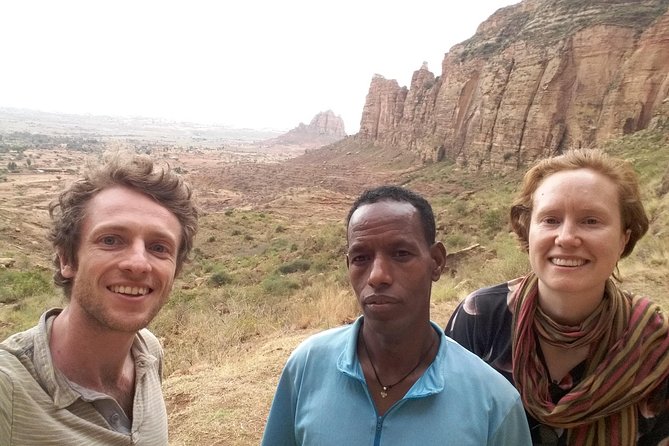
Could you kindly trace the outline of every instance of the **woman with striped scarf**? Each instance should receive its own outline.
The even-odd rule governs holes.
[[[593,445],[602,446],[669,445],[669,328],[667,317],[659,307],[646,298],[621,290],[617,262],[632,252],[636,243],[648,230],[648,219],[641,201],[637,177],[629,162],[610,157],[598,150],[574,150],[559,156],[541,160],[526,173],[521,190],[511,209],[511,225],[529,256],[531,272],[523,277],[472,292],[456,309],[446,328],[446,333],[494,367],[517,387],[523,400],[535,445],[568,446]]]

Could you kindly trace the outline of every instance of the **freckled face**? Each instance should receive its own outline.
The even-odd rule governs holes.
[[[429,319],[429,306],[432,281],[439,278],[445,259],[445,251],[440,243],[430,246],[425,238],[418,211],[410,203],[393,201],[383,201],[361,206],[351,216],[348,229],[348,245],[347,262],[350,281],[367,321],[394,321],[410,326],[423,323]]]
[[[533,270],[539,278],[539,294],[546,299],[591,299],[597,302],[602,298],[606,279],[611,276],[629,237],[629,232],[622,227],[618,189],[615,183],[607,177],[590,169],[576,169],[552,174],[545,179],[535,191],[529,233],[529,259]]]
[[[70,309],[81,315],[93,325],[103,329],[130,332],[146,327],[166,302],[175,277],[177,253],[181,240],[181,226],[175,215],[146,195],[125,187],[115,186],[101,191],[90,200],[86,208],[86,216],[82,225],[76,265],[61,261],[61,271],[64,276],[73,279]]]

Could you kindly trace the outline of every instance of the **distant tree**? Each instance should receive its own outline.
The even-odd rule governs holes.
[[[18,166],[15,161],[10,161],[7,166],[7,168],[10,172],[14,172],[18,170]]]

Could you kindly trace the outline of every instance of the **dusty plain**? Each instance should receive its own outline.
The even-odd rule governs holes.
[[[476,197],[490,192],[474,180],[466,187],[441,175],[438,166],[426,174],[416,160],[405,154],[368,147],[362,150],[349,138],[340,145],[323,147],[267,146],[252,143],[219,145],[137,144],[136,140],[131,144],[178,169],[193,183],[208,231],[197,238],[196,247],[206,251],[208,242],[230,229],[213,223],[217,217],[241,210],[267,214],[290,230],[299,232],[312,231],[325,222],[342,224],[351,202],[364,188],[384,183],[407,184],[433,200],[441,236],[455,228],[477,232],[472,222],[488,216],[504,216]],[[164,378],[164,392],[169,414],[170,444],[176,446],[205,445],[255,445],[259,443],[275,386],[284,363],[293,348],[307,336],[323,328],[323,324],[299,323],[268,327],[245,334],[234,344],[217,346],[221,353],[213,361],[212,356],[183,363],[175,358],[176,347],[183,349],[201,341],[172,329],[173,337],[163,339],[168,372]],[[67,184],[75,179],[86,161],[101,156],[100,150],[74,150],[59,145],[0,153],[0,168],[16,162],[18,171],[4,173],[0,179],[0,258],[10,253],[16,257],[14,268],[51,270],[51,250],[44,238],[49,224],[48,204]],[[665,255],[643,260],[659,266],[652,268],[631,264],[636,277],[631,287],[654,297],[666,293],[668,274]],[[507,254],[490,249],[480,255],[474,267],[479,275],[496,268],[506,278],[503,258]],[[432,319],[443,327],[457,302],[457,297],[433,300]],[[186,275],[175,282],[175,292],[183,294],[200,285],[199,279]],[[511,191],[518,185],[518,174],[500,179],[499,188]],[[655,233],[650,235],[648,245],[665,243],[666,232],[655,224]],[[657,221],[662,221],[667,214],[665,197],[653,206]],[[0,330],[11,327],[2,317],[10,308],[0,302]],[[460,297],[475,285],[467,283],[451,295]],[[498,233],[491,241],[509,238],[502,226],[496,226]],[[352,299],[348,290],[335,295],[332,299]],[[105,143],[106,148],[118,149],[123,143]],[[468,218],[458,218],[452,209],[468,214]],[[441,280],[440,286],[453,288],[452,282]],[[224,318],[228,309],[215,307]]]
[[[397,153],[369,152],[361,158],[345,148],[316,150],[311,147],[265,147],[246,144],[240,148],[182,147],[167,146],[153,147],[150,155],[182,170],[192,183],[204,215],[223,213],[231,209],[259,209],[305,227],[313,221],[342,221],[354,197],[367,186],[398,181],[413,170],[412,161]],[[275,386],[282,367],[289,353],[302,339],[317,330],[295,327],[281,333],[260,334],[226,351],[224,359],[216,364],[202,362],[178,368],[164,378],[164,389],[169,415],[171,445],[251,445],[259,442]],[[49,223],[48,204],[65,186],[76,178],[85,162],[100,156],[100,151],[88,152],[60,147],[26,149],[19,155],[12,151],[0,153],[0,167],[16,161],[19,171],[6,173],[0,184],[0,257],[9,252],[18,254],[17,267],[35,267],[48,271],[51,267],[51,250],[45,238]],[[444,324],[453,306],[435,309],[438,321]],[[187,279],[179,279],[174,288],[193,286]],[[0,327],[6,324],[0,312]],[[166,361],[170,360],[169,346],[166,350]],[[124,144],[112,144],[115,151]]]

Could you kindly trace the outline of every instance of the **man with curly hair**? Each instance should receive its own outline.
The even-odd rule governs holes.
[[[82,178],[70,185],[48,208],[54,224],[48,235],[54,249],[54,282],[64,290],[67,306],[46,311],[34,327],[11,336],[0,344],[0,442],[4,445],[74,445],[93,444],[116,445],[167,445],[167,414],[161,390],[163,355],[158,339],[146,328],[167,301],[175,278],[188,258],[197,228],[198,213],[189,184],[169,167],[156,164],[148,156],[116,154],[105,162],[89,167]]]

